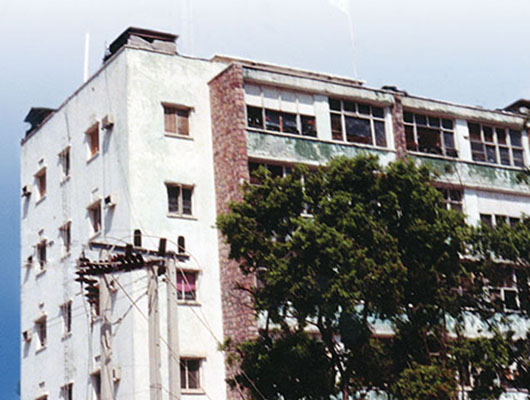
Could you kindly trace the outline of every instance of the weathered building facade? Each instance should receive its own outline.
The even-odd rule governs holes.
[[[146,399],[195,398],[219,400],[241,398],[241,394],[228,390],[224,381],[229,371],[219,346],[228,336],[239,340],[254,334],[258,327],[245,297],[235,284],[251,284],[240,275],[236,264],[228,259],[228,249],[216,227],[216,216],[240,196],[240,185],[258,165],[266,165],[273,174],[283,174],[296,163],[318,166],[339,155],[353,156],[362,152],[376,153],[384,164],[406,155],[439,171],[439,184],[448,206],[464,211],[469,223],[515,222],[524,214],[530,214],[530,186],[521,181],[521,174],[530,163],[530,149],[524,100],[504,110],[489,110],[416,97],[392,87],[368,88],[361,81],[220,56],[205,60],[178,55],[173,35],[131,28],[113,42],[101,68],[57,109],[32,109],[27,119],[32,125],[22,142],[21,323],[22,399]],[[84,276],[78,283],[79,259],[100,260],[103,266],[113,254],[126,254],[131,243],[147,262],[142,268],[94,274],[97,285]],[[517,292],[506,286],[499,293],[515,310],[518,306]],[[175,268],[175,276],[149,267],[163,261]],[[98,290],[87,301],[86,285]],[[160,238],[165,238],[166,250],[162,251]]]

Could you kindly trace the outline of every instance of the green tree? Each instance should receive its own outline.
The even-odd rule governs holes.
[[[494,271],[491,253],[495,237],[490,230],[469,228],[460,213],[445,208],[441,194],[433,185],[433,175],[427,167],[401,161],[382,166],[377,157],[362,155],[353,159],[339,158],[316,170],[297,167],[287,177],[274,177],[262,167],[257,173],[258,185],[243,184],[243,201],[230,205],[230,212],[219,217],[218,225],[230,245],[230,257],[238,261],[243,274],[255,274],[260,283],[251,289],[255,310],[266,321],[258,339],[236,345],[234,352],[239,356],[242,373],[230,382],[245,387],[254,399],[326,399],[339,394],[345,399],[355,394],[361,398],[369,391],[378,391],[397,399],[454,399],[470,373],[478,384],[473,396],[496,398],[502,390],[501,376],[519,352],[510,347],[512,333],[500,328],[504,314],[502,307],[493,308],[486,293]],[[471,339],[466,336],[465,325],[470,318],[479,319],[487,338]],[[375,335],[378,326],[386,328],[387,335]]]

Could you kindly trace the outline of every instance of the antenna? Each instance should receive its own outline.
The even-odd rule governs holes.
[[[89,75],[89,49],[90,37],[89,32],[86,32],[85,37],[85,43],[84,62],[83,83],[87,82]]]
[[[185,45],[185,51],[189,54],[187,55],[192,55],[193,51],[193,15],[192,0],[182,0],[182,23],[181,25],[182,33],[184,36],[183,41]]]
[[[353,68],[354,78],[358,80],[356,64],[355,61],[354,29],[353,22],[350,10],[349,0],[329,0],[332,5],[336,7],[347,16],[349,26],[351,43],[352,47],[352,56]]]

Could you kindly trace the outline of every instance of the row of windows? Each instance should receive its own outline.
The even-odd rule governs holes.
[[[385,125],[385,117],[384,108],[370,104],[333,98],[329,98],[330,119],[332,140],[342,142],[364,144],[382,148],[388,147]],[[455,139],[455,127],[452,119],[405,111],[403,117],[407,151],[445,156],[454,158],[459,157]],[[472,157],[474,161],[511,166],[524,167],[522,131],[468,122]],[[280,111],[262,107],[247,105],[247,127],[277,132],[313,137],[317,136],[315,117],[291,112]]]
[[[201,389],[202,385],[201,378],[201,367],[203,360],[202,358],[180,358],[180,387],[184,390],[196,391]],[[93,394],[93,400],[102,400],[101,395],[101,371],[99,370],[92,373],[90,378]],[[74,388],[73,382],[69,382],[61,387],[61,396],[62,400],[73,400]],[[48,395],[41,395],[35,399],[38,400],[48,400]]]

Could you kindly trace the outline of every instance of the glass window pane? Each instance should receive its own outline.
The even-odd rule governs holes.
[[[281,115],[282,127],[282,132],[299,134],[298,133],[297,122],[297,118],[296,114],[286,113],[282,113]]]
[[[331,110],[341,111],[341,101],[339,100],[330,98],[329,101],[329,105]]]
[[[442,122],[442,127],[445,129],[453,129],[453,121],[449,119],[443,119]]]
[[[444,140],[444,144],[445,148],[454,148],[455,146],[454,141],[454,137],[452,132],[444,132],[444,136],[443,134]]]
[[[316,137],[317,135],[316,128],[315,117],[302,115],[301,117],[302,129],[302,135],[307,136]]]
[[[355,103],[353,102],[348,101],[344,101],[343,104],[345,112],[346,111],[351,112],[355,112]]]
[[[504,129],[498,128],[496,129],[497,141],[500,144],[507,144],[506,139],[506,132]]]
[[[188,388],[191,389],[196,389],[200,388],[200,360],[194,359],[192,359],[187,361],[188,367]]]
[[[332,138],[335,140],[345,140],[343,139],[342,128],[342,119],[340,114],[336,114],[332,113],[330,116],[331,118],[331,122]]]
[[[435,117],[428,117],[429,126],[434,127],[440,127],[440,119]]]
[[[521,134],[521,132],[519,131],[510,130],[510,139],[512,147],[522,147]]]
[[[404,122],[411,123],[413,123],[413,114],[409,112],[404,112],[403,117],[404,118]]]
[[[481,223],[489,227],[492,227],[492,216],[489,214],[480,214],[480,219]]]
[[[513,160],[514,165],[520,167],[524,167],[524,163],[523,154],[522,150],[518,150],[514,149],[512,150]]]
[[[380,121],[374,121],[374,125],[376,141],[376,145],[382,147],[386,147],[386,143],[385,126],[384,122]]]
[[[423,128],[417,127],[418,141],[419,152],[422,152],[434,154],[442,154],[441,143],[440,131],[435,129],[427,128]]]
[[[417,151],[417,144],[415,141],[414,134],[414,130],[412,126],[405,126],[405,130],[407,147],[408,150]]]
[[[179,204],[180,188],[177,186],[167,186],[168,200],[168,212],[173,213],[178,213],[179,211]]]
[[[280,113],[276,111],[270,110],[265,110],[265,117],[266,121],[265,128],[268,130],[276,131],[280,131]]]
[[[477,140],[481,141],[480,132],[480,125],[478,124],[472,123],[468,123],[468,128],[472,139],[476,138]]]
[[[517,292],[516,290],[512,290],[504,289],[504,304],[506,309],[509,310],[518,310],[519,308],[517,302]]]
[[[255,107],[247,106],[247,124],[249,127],[262,129],[263,127],[263,120],[262,109],[260,108]]]
[[[502,165],[511,165],[510,161],[510,157],[508,148],[504,147],[499,147],[500,160]]]
[[[182,190],[183,202],[183,207],[182,214],[189,215],[193,214],[192,213],[192,189],[187,188],[183,188]]]
[[[348,142],[360,143],[373,144],[372,139],[371,133],[370,120],[366,119],[357,118],[351,117],[345,117],[346,129],[346,136]]]
[[[484,141],[489,143],[493,143],[493,130],[491,127],[483,126]]]
[[[486,160],[485,156],[484,147],[483,143],[471,142],[471,147],[473,160],[476,161],[484,161]]]
[[[359,114],[368,115],[370,115],[370,106],[365,104],[358,104],[358,110]]]
[[[491,146],[490,145],[486,146],[486,157],[487,157],[486,161],[489,163],[497,163],[496,149],[495,146]]]
[[[283,169],[281,165],[269,164],[268,166],[267,164],[267,169],[270,171],[273,178],[282,177],[283,175]]]
[[[380,107],[376,107],[372,106],[372,115],[375,117],[380,118],[384,118],[384,109]]]
[[[427,125],[427,120],[426,116],[422,115],[420,115],[416,114],[415,116],[416,124],[419,125]]]

